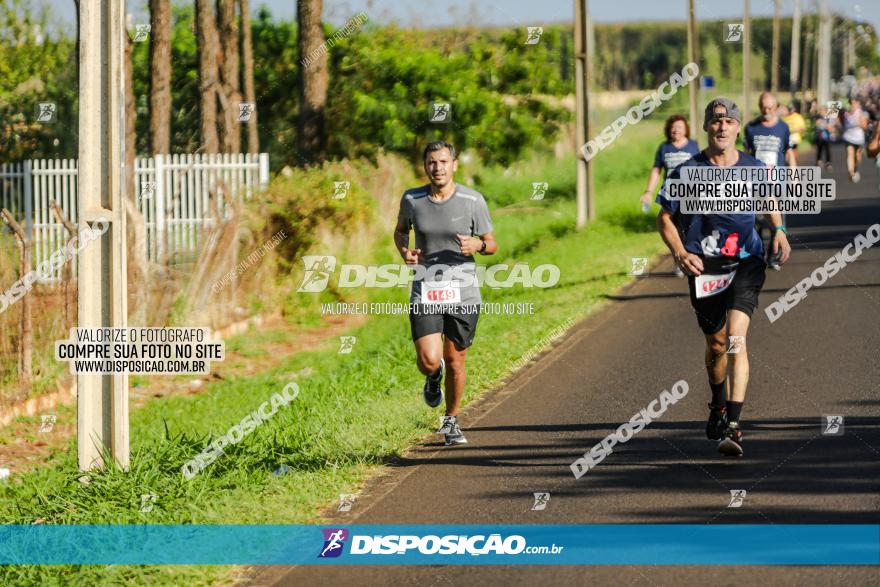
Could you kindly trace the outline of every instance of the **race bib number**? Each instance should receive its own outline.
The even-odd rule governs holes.
[[[736,271],[719,275],[703,274],[696,276],[695,281],[696,298],[699,299],[716,295],[724,291],[732,284]]]
[[[761,161],[766,165],[773,167],[777,166],[778,160],[778,152],[774,151],[762,151],[760,150],[756,152],[756,158]]]
[[[457,304],[461,303],[461,293],[460,282],[456,281],[441,281],[435,282],[423,281],[421,289],[421,300],[423,304]]]

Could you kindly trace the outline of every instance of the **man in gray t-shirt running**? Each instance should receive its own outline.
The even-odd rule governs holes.
[[[424,152],[425,171],[430,181],[428,185],[408,190],[403,195],[394,236],[395,245],[406,263],[417,268],[410,298],[410,326],[417,354],[417,366],[426,377],[423,394],[429,407],[437,407],[443,400],[443,371],[450,370],[446,380],[446,415],[437,434],[444,434],[446,445],[467,443],[456,420],[466,380],[465,360],[468,348],[473,342],[481,299],[473,254],[491,255],[497,250],[487,205],[482,195],[474,190],[454,184],[453,177],[458,165],[454,147],[449,143],[438,141],[427,145]],[[409,248],[411,228],[415,233],[415,249]]]

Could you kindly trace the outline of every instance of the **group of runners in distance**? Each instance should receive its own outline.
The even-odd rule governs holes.
[[[428,184],[408,190],[402,195],[394,237],[395,246],[406,264],[424,266],[425,278],[412,281],[410,324],[418,368],[425,376],[423,398],[432,409],[445,401],[445,414],[436,433],[443,434],[446,446],[467,443],[458,416],[466,379],[466,355],[474,339],[479,316],[480,292],[476,279],[475,254],[490,255],[498,251],[487,203],[478,191],[456,184],[453,177],[459,166],[454,146],[440,140],[426,145],[423,156]],[[746,338],[768,265],[777,269],[788,261],[791,251],[784,222],[780,213],[770,213],[762,223],[770,226],[770,243],[765,247],[754,214],[681,214],[677,201],[666,199],[662,187],[655,201],[662,206],[657,217],[658,232],[671,252],[681,275],[687,276],[691,304],[706,341],[705,362],[711,394],[706,435],[725,456],[742,456],[743,442],[739,423],[750,375]],[[691,138],[687,120],[681,115],[670,116],[663,129],[667,140],[658,147],[642,204],[649,207],[660,178],[676,179],[686,166],[797,166],[796,148],[806,128],[796,108],[785,113],[792,126],[780,118],[778,102],[772,93],[766,92],[760,96],[760,117],[744,125],[738,106],[727,98],[716,98],[707,104],[702,124],[709,144],[702,152]],[[699,285],[708,279],[728,284],[706,296]],[[738,150],[735,143],[742,129],[746,152]],[[732,339],[736,341],[738,352],[728,353]],[[410,231],[415,232],[415,246],[410,241]],[[432,274],[431,267],[446,268]]]

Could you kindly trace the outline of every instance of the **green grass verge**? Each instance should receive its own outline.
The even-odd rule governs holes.
[[[73,443],[39,469],[0,485],[0,521],[7,523],[145,524],[226,523],[245,524],[319,522],[319,512],[341,493],[352,492],[383,463],[400,454],[435,427],[438,412],[424,407],[406,317],[378,316],[350,334],[358,337],[352,354],[338,355],[338,340],[328,341],[322,348],[286,358],[277,367],[256,376],[235,378],[215,384],[207,394],[159,398],[131,415],[132,458],[130,472],[111,470],[93,473],[89,484],[79,483]],[[482,169],[476,186],[489,198],[501,251],[491,262],[555,263],[562,270],[559,285],[546,290],[519,288],[501,291],[484,288],[484,302],[533,303],[536,312],[532,316],[483,315],[469,359],[469,379],[464,402],[470,402],[508,373],[512,365],[567,319],[577,319],[596,309],[607,293],[627,282],[630,256],[650,257],[664,248],[653,228],[653,218],[640,213],[638,202],[661,130],[654,120],[626,129],[624,137],[595,158],[599,219],[582,232],[574,232],[574,160],[538,159],[507,170]],[[0,584],[92,584],[207,585],[222,581],[229,569],[221,566],[1,566]],[[300,396],[189,482],[181,476],[180,465],[203,449],[209,438],[222,434],[289,382],[289,374],[309,367],[311,375],[299,378]],[[398,289],[370,292],[370,300],[407,301],[407,291]],[[551,193],[542,201],[529,201],[532,181],[549,181]],[[151,512],[140,513],[141,495],[153,492],[158,498]],[[228,343],[247,353],[249,345],[247,334]],[[290,468],[285,476],[272,475],[282,463]]]

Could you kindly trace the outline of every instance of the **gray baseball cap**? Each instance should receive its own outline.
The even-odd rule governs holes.
[[[706,107],[704,117],[704,128],[714,119],[723,117],[735,119],[738,123],[742,123],[742,117],[738,107],[734,101],[730,99],[722,97],[718,97],[710,101]],[[722,108],[724,109],[724,113],[715,111]]]

